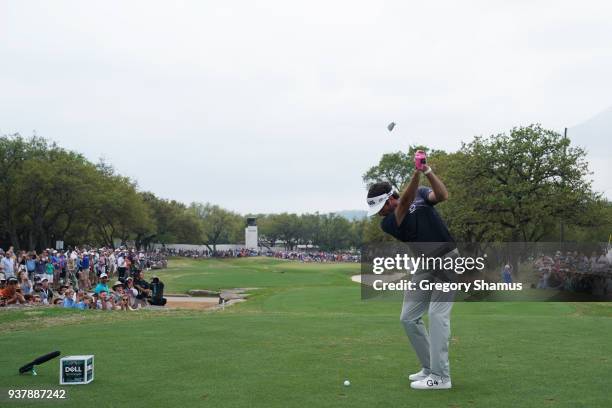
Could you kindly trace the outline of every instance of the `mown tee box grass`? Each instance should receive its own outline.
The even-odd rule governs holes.
[[[164,281],[168,292],[183,293],[191,289],[255,288],[249,300],[219,311],[199,311],[159,309],[134,312],[80,311],[54,308],[0,311],[0,347],[8,352],[0,353],[0,389],[58,387],[58,360],[38,366],[38,376],[17,375],[18,367],[36,356],[57,348],[65,355],[95,354],[96,380],[86,386],[66,387],[68,397],[61,406],[132,407],[174,406],[247,407],[425,407],[429,408],[518,407],[610,407],[609,383],[612,376],[612,308],[609,303],[461,302],[454,304],[450,356],[453,390],[441,392],[421,392],[410,389],[407,374],[419,371],[419,365],[399,322],[401,299],[361,301],[359,285],[349,278],[359,272],[359,264],[308,264],[263,258],[216,260],[171,260],[168,269],[154,272]],[[20,402],[20,406],[55,406],[56,402]],[[351,380],[350,388],[343,385],[345,378]]]

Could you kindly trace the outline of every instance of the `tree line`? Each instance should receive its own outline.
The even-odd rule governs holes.
[[[118,243],[132,242],[139,247],[149,247],[155,243],[184,243],[208,245],[211,250],[216,250],[216,244],[243,243],[246,217],[210,203],[192,203],[188,205],[174,200],[163,199],[150,192],[140,191],[135,181],[119,174],[106,162],[92,163],[80,154],[66,149],[41,137],[26,138],[15,134],[0,136],[0,246],[39,250],[55,246],[56,241],[64,241],[65,246],[90,245],[113,247]],[[315,245],[327,251],[359,246],[355,226],[347,220],[334,214],[258,214],[259,233],[263,245],[274,246],[280,244],[291,250],[298,244]]]
[[[291,250],[298,245],[311,245],[330,251],[359,247],[364,243],[391,239],[380,232],[378,217],[350,221],[337,214],[253,214],[241,215],[210,203],[184,203],[158,197],[154,193],[139,190],[135,181],[119,174],[106,162],[92,163],[83,156],[40,137],[26,138],[16,134],[0,136],[0,246],[27,249],[52,248],[59,239],[67,245],[88,244],[113,247],[117,242],[133,242],[140,247],[148,247],[155,243],[186,243],[207,245],[213,250],[221,243],[243,243],[247,216],[256,216],[261,244],[270,247],[282,245]],[[569,139],[537,124],[486,137],[476,137],[457,151],[430,150],[425,146],[410,146],[407,152],[387,153],[362,176],[366,187],[377,181],[389,181],[400,192],[412,175],[414,152],[419,149],[427,151],[429,163],[448,187],[451,199],[437,206],[454,236],[460,242],[503,241],[606,241],[612,231],[612,204],[591,189],[590,176],[584,150],[571,144]]]

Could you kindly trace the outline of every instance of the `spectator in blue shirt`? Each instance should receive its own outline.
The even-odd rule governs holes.
[[[32,254],[26,261],[26,268],[28,275],[29,279],[33,279],[36,272],[37,264],[37,258],[36,254]]]
[[[73,308],[81,310],[85,310],[88,309],[88,305],[85,301],[85,293],[82,291],[80,289],[77,295],[77,299],[73,306]]]
[[[100,275],[100,281],[96,286],[94,291],[98,296],[102,290],[108,293],[110,292],[108,285],[108,276],[105,272]]]
[[[76,307],[76,303],[74,297],[74,292],[72,289],[68,289],[65,293],[65,296],[63,300],[63,307],[66,308],[72,308]]]

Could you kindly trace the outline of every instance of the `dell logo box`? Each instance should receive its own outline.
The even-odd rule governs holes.
[[[76,355],[74,356],[68,356],[60,359],[60,385],[75,384],[87,384],[94,380],[94,355]]]

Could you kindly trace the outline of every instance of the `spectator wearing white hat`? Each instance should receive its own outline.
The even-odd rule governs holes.
[[[94,292],[99,295],[101,291],[103,291],[107,292],[107,295],[110,291],[110,290],[108,286],[108,276],[105,272],[100,275],[100,281],[96,286]]]

